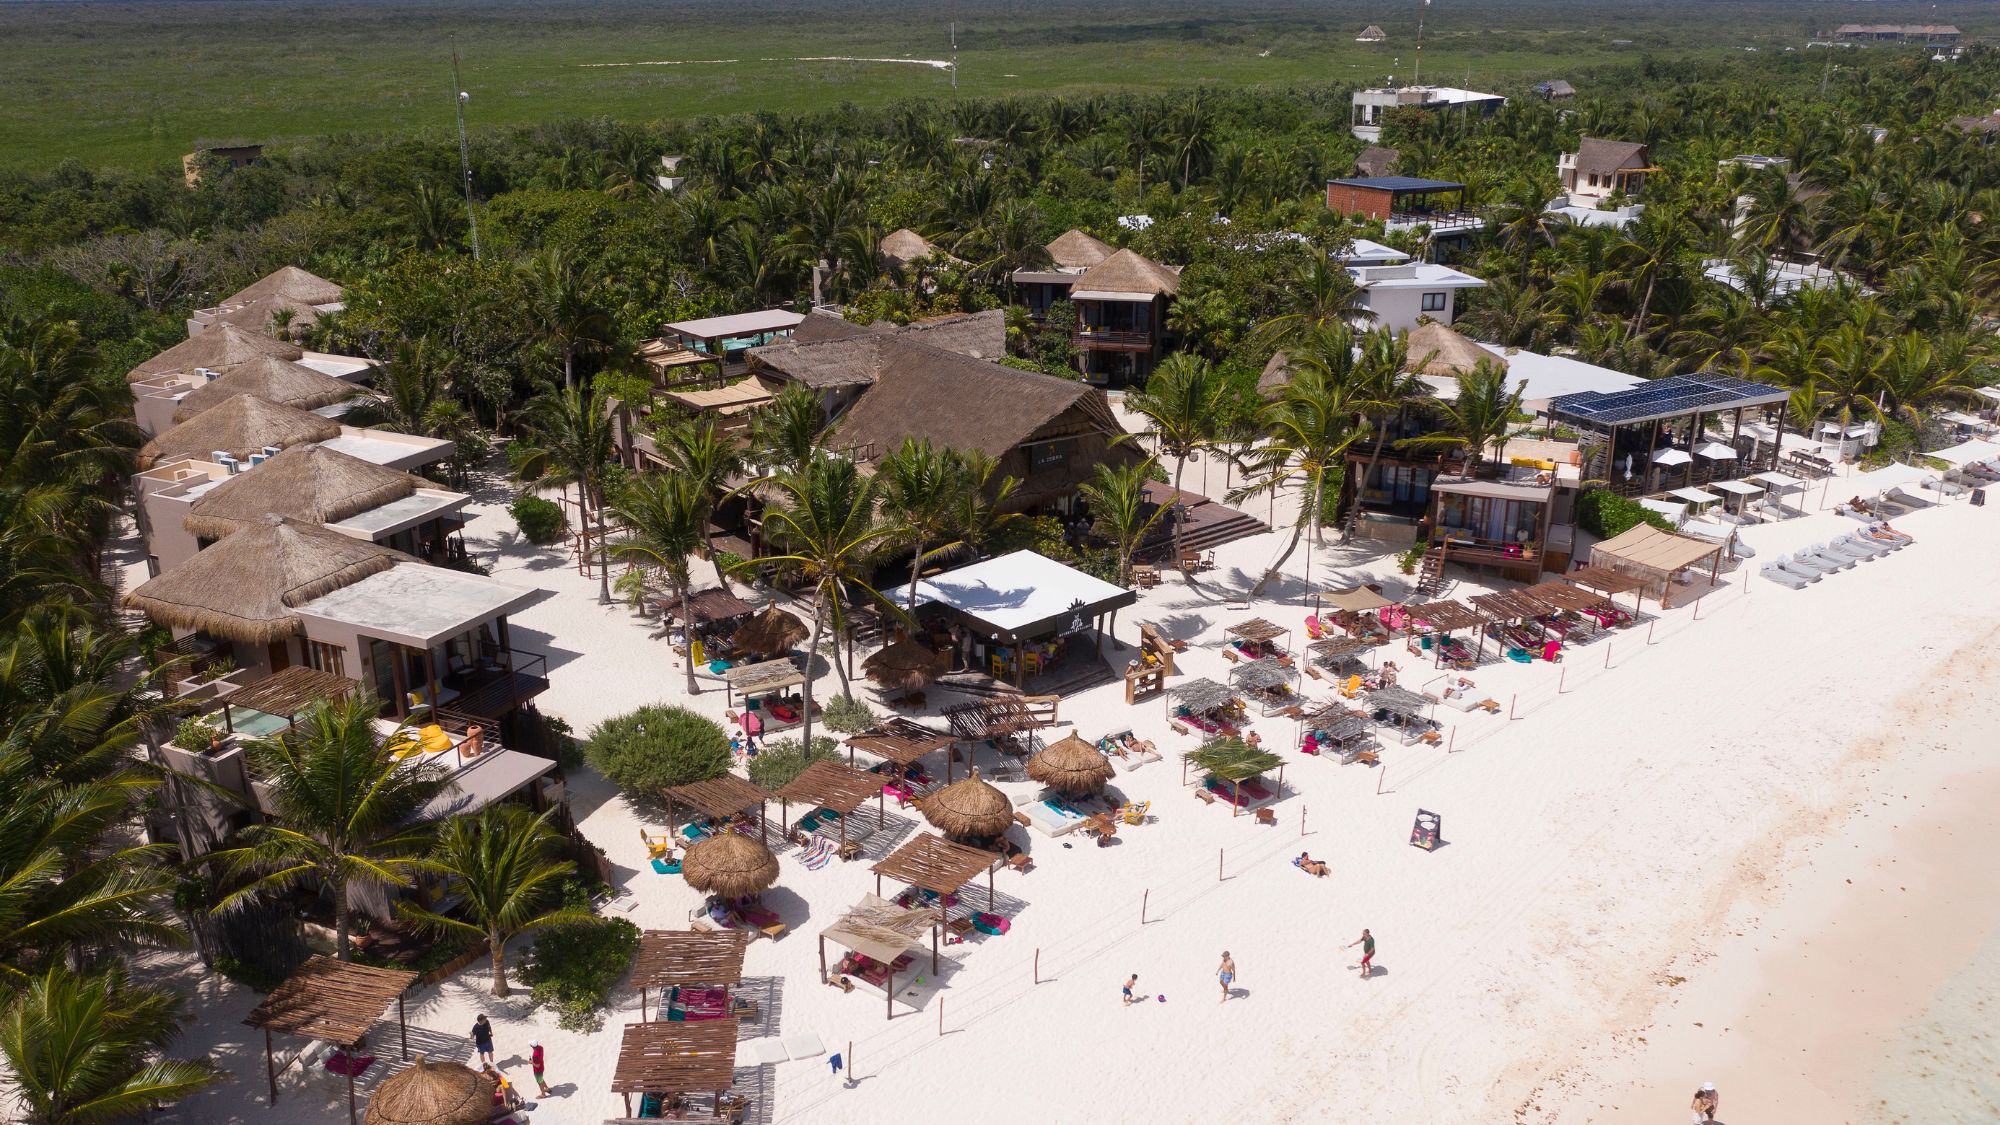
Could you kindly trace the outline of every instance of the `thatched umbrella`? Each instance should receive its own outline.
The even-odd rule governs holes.
[[[683,856],[683,874],[690,886],[701,892],[736,897],[761,893],[777,881],[780,866],[771,850],[762,842],[734,831],[725,831],[693,844]]]
[[[773,604],[738,627],[731,639],[736,648],[747,653],[774,655],[784,652],[810,635],[808,627],[796,617]]]
[[[866,658],[863,663],[864,674],[884,688],[901,690],[906,692],[922,690],[949,670],[949,657],[915,640],[904,640],[888,645]]]
[[[141,469],[187,459],[207,460],[217,450],[243,460],[267,447],[283,448],[309,441],[325,441],[341,435],[341,423],[297,408],[274,404],[247,394],[239,394],[170,429],[142,447],[137,460]]]
[[[287,448],[253,472],[231,476],[199,498],[190,508],[182,524],[192,534],[217,540],[273,514],[312,524],[330,524],[412,494],[419,487],[429,485],[420,478],[335,451],[313,442]]]
[[[985,840],[1001,836],[1013,821],[1013,807],[1004,793],[980,778],[976,767],[967,778],[944,787],[922,799],[921,810],[925,818],[949,838]]]
[[[1114,774],[1113,765],[1107,757],[1092,744],[1073,734],[1047,747],[1030,758],[1025,769],[1032,779],[1070,796],[1085,796],[1099,793]]]
[[[274,356],[259,356],[231,368],[219,377],[198,387],[181,398],[171,419],[178,425],[238,394],[249,394],[268,402],[309,411],[343,401],[362,392],[357,386],[300,364]]]
[[[454,1062],[431,1062],[420,1052],[410,1066],[385,1079],[370,1098],[364,1125],[477,1125],[488,1120],[493,1112],[496,1083],[484,1074]]]
[[[1504,357],[1478,344],[1441,323],[1434,322],[1420,326],[1409,334],[1407,355],[1415,373],[1448,378],[1461,374],[1470,374],[1481,360],[1490,361],[1504,368],[1506,364]]]
[[[296,635],[300,626],[293,608],[400,563],[417,563],[412,556],[313,525],[270,516],[227,536],[168,573],[147,582],[125,595],[124,605],[145,612],[155,623],[176,628],[198,629],[216,637],[250,644],[264,644]]]
[[[166,349],[132,369],[127,376],[128,382],[137,382],[152,376],[172,372],[192,373],[196,367],[224,369],[265,355],[295,361],[303,358],[303,350],[293,344],[237,325],[224,323],[211,326],[194,337]]]

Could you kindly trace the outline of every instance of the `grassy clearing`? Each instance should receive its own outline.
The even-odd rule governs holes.
[[[761,0],[723,5],[625,0],[550,6],[525,0],[276,4],[263,0],[156,0],[142,3],[0,3],[0,105],[0,165],[36,169],[72,156],[94,165],[129,167],[172,160],[199,141],[291,139],[354,132],[443,130],[451,127],[449,35],[456,32],[475,126],[509,125],[580,115],[643,121],[751,110],[790,110],[950,94],[946,72],[903,62],[789,61],[812,56],[948,59],[948,21],[958,20],[960,96],[1153,88],[1203,81],[1256,84],[1408,78],[1414,6],[1371,2],[1339,6],[1236,0],[1134,4],[1127,0],[924,5],[910,0]],[[1774,4],[1688,3],[1581,9],[1542,0],[1458,0],[1432,9],[1424,73],[1438,81],[1506,86],[1585,71],[1594,63],[1640,51],[1671,58],[1802,43],[1818,10],[1827,22],[1845,11]],[[1962,2],[1923,8],[1924,20],[1957,20],[1970,34],[1986,15]],[[1356,44],[1351,36],[1366,23],[1380,23],[1392,38],[1386,45]],[[1871,19],[1893,19],[1916,4],[1871,5]],[[593,66],[672,60],[672,66]]]

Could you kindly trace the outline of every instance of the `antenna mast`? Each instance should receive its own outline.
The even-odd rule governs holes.
[[[475,262],[480,259],[480,246],[474,205],[473,186],[469,163],[469,152],[465,123],[464,106],[470,95],[461,86],[458,52],[455,47],[455,32],[449,35],[452,45],[452,60],[454,101],[461,160],[462,184],[467,209],[471,248]]]
[[[955,92],[957,85],[958,62],[954,19],[949,23],[950,35],[950,81],[951,89]]]
[[[1420,0],[1419,19],[1415,49],[1415,60],[1413,66],[1413,74],[1412,85],[1421,85],[1421,53],[1423,41],[1424,21],[1431,0]]]

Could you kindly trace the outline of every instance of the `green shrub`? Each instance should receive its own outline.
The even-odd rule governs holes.
[[[1673,525],[1664,517],[1644,507],[1634,500],[1603,489],[1584,490],[1576,502],[1577,526],[1603,539],[1613,538],[1642,522],[1667,531],[1673,531]]]
[[[815,761],[839,759],[837,743],[830,737],[815,735],[811,751],[807,752],[797,737],[773,740],[754,757],[749,759],[748,771],[751,782],[768,791],[776,791],[795,779]]]
[[[1415,574],[1427,549],[1426,543],[1417,543],[1399,554],[1397,559],[1399,571],[1406,575]]]
[[[825,702],[823,706],[822,722],[827,729],[841,734],[854,734],[873,727],[879,718],[865,702],[851,695],[841,694]]]
[[[624,918],[608,918],[591,925],[554,926],[540,932],[520,967],[520,979],[530,985],[533,1003],[555,1007],[560,1028],[571,1031],[594,1032],[602,1028],[603,1011],[617,982],[629,971],[640,940],[640,929]]]
[[[567,525],[566,517],[561,507],[554,502],[535,495],[522,495],[512,503],[509,510],[525,539],[537,545],[548,545],[559,541],[565,533]]]
[[[716,721],[681,707],[649,706],[602,722],[590,731],[584,753],[588,763],[626,791],[657,792],[666,788],[714,778],[728,771],[732,761],[727,734]]]
[[[197,717],[189,717],[179,724],[174,737],[174,743],[182,749],[197,754],[207,750],[215,739],[221,735],[221,730]]]

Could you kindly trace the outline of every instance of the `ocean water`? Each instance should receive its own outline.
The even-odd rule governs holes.
[[[1898,1031],[1874,1077],[1870,1121],[1885,1123],[2000,1123],[2000,927],[1989,932],[1971,960],[1944,982],[1927,1006]]]

